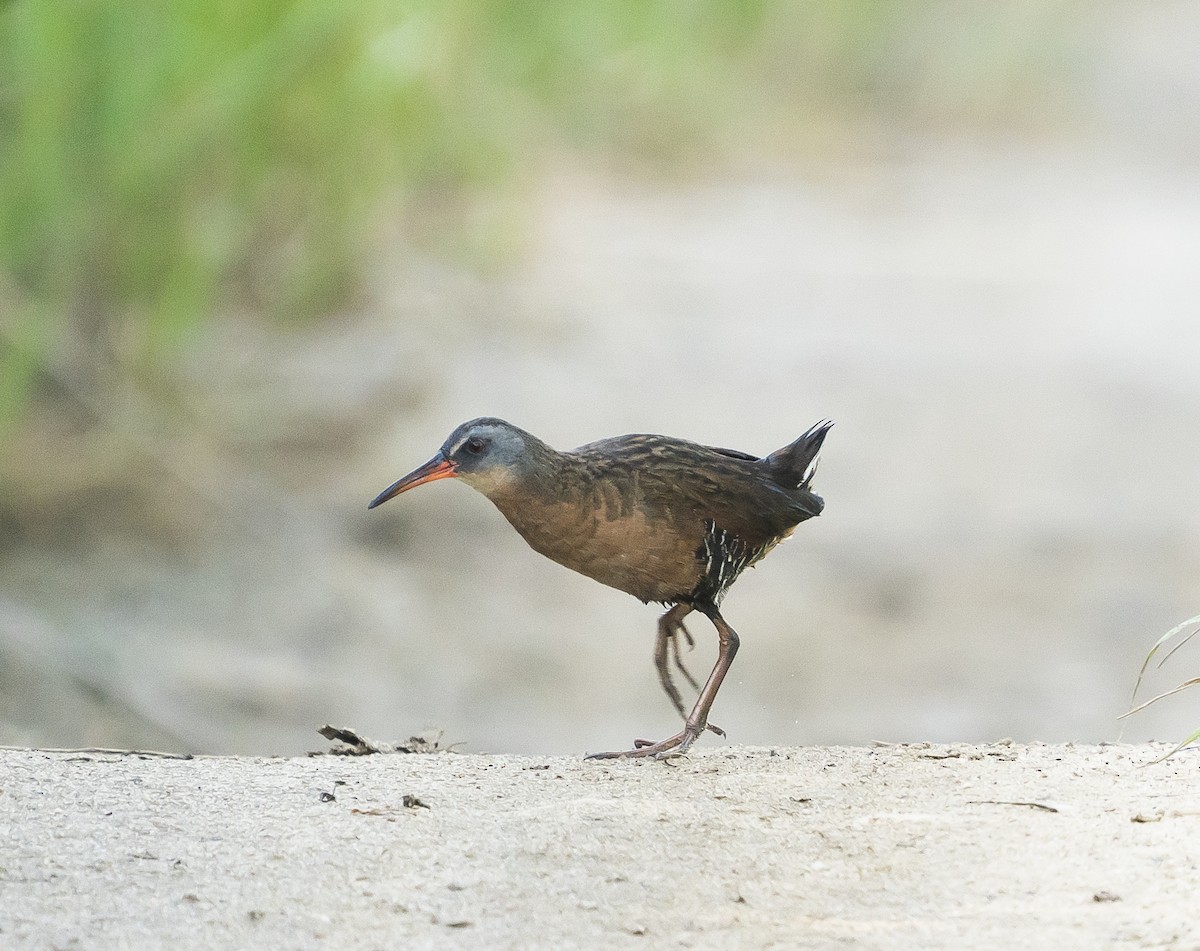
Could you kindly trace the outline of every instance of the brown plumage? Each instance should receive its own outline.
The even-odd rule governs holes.
[[[763,458],[658,435],[628,435],[598,441],[563,453],[503,420],[484,417],[460,425],[431,460],[393,484],[369,504],[372,508],[408,489],[441,478],[458,477],[488,497],[533,549],[558,563],[643,600],[672,606],[659,620],[654,659],[662,686],[685,721],[683,731],[658,743],[640,740],[629,751],[595,754],[595,758],[683,754],[706,728],[724,734],[707,721],[709,710],[739,645],[738,636],[719,613],[722,597],[743,570],[757,562],[801,522],[822,512],[823,500],[810,489],[817,454],[832,422],[819,422],[791,444]],[[693,641],[681,621],[694,609],[711,619],[720,639],[720,655],[702,690],[680,661],[678,637]],[[688,714],[670,670],[670,660],[700,695]]]

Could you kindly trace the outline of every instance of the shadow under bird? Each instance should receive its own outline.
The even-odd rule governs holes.
[[[657,435],[625,435],[590,443],[568,452],[557,451],[538,438],[501,419],[484,417],[459,425],[431,460],[389,486],[368,505],[371,509],[407,490],[439,479],[458,478],[488,497],[534,550],[566,567],[641,599],[670,606],[658,622],[654,659],[661,684],[685,723],[681,731],[661,741],[635,740],[631,750],[592,754],[591,758],[682,756],[706,729],[725,735],[707,719],[714,700],[738,650],[740,638],[719,612],[723,596],[742,571],[759,561],[802,522],[821,513],[824,501],[810,489],[818,453],[832,422],[819,422],[790,444],[764,457]],[[719,657],[702,689],[682,663],[679,638],[694,643],[682,620],[694,610],[707,616],[719,636]],[[700,695],[688,713],[671,671],[671,661]]]

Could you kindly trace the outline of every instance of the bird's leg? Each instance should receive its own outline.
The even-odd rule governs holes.
[[[671,637],[670,642],[672,657],[677,669],[681,672],[690,685],[695,690],[700,690],[699,685],[683,663],[679,643],[679,634],[683,635],[687,641],[689,650],[693,649],[694,641],[684,625],[680,622],[677,632]]]
[[[687,714],[680,693],[675,684],[670,670],[669,654],[673,654],[676,665],[696,690],[700,689],[680,660],[677,638],[681,630],[687,638],[690,644],[693,643],[682,622],[682,618],[692,611],[691,605],[677,603],[658,619],[654,658],[661,685],[682,718],[686,719]]]
[[[675,665],[694,690],[699,690],[700,686],[684,665],[682,659],[677,636],[670,638],[670,645]],[[677,626],[687,641],[689,651],[694,647],[694,640],[683,624],[679,622]],[[726,736],[725,731],[717,725],[709,723],[707,729],[722,737]],[[681,704],[676,704],[681,716],[686,719],[686,715],[683,710]],[[638,741],[645,745],[649,745],[649,741]]]
[[[681,717],[686,720],[687,716],[680,693],[675,684],[670,669],[669,660],[673,660],[675,665],[694,689],[699,690],[700,686],[683,664],[678,641],[680,633],[686,639],[690,650],[694,645],[693,639],[683,623],[683,618],[694,609],[688,604],[677,604],[659,618],[655,648],[655,663],[662,686]],[[724,730],[714,724],[709,724],[707,728],[718,735],[725,736]],[[652,746],[652,741],[637,740],[634,745]]]
[[[664,758],[684,755],[702,732],[708,727],[707,718],[718,691],[736,655],[740,643],[738,635],[724,620],[715,605],[696,605],[696,608],[708,616],[716,628],[719,636],[719,655],[715,665],[681,731],[674,735],[656,743],[636,741],[632,750],[591,754],[588,759],[647,757]],[[672,614],[674,607],[664,618]],[[676,623],[682,614],[675,618]]]

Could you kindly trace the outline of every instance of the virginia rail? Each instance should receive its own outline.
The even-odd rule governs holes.
[[[636,740],[632,750],[592,754],[592,758],[682,756],[706,728],[724,736],[724,732],[708,722],[709,711],[739,647],[739,637],[719,613],[721,599],[739,575],[789,535],[800,522],[820,514],[824,503],[810,488],[816,457],[832,422],[820,421],[795,441],[765,457],[657,435],[625,435],[590,443],[570,452],[558,452],[539,439],[501,419],[484,417],[459,425],[431,460],[389,486],[368,505],[371,509],[412,487],[454,476],[488,497],[534,550],[567,567],[643,600],[670,606],[658,622],[655,661],[661,685],[684,720],[683,730],[659,742]],[[678,637],[694,643],[682,621],[693,610],[709,617],[719,635],[719,657],[701,689],[681,661]],[[700,695],[689,714],[671,673],[669,657]]]

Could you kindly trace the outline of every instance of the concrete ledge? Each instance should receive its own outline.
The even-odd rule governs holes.
[[[1195,948],[1200,942],[1200,761],[1194,752],[1146,766],[1169,746],[1016,745],[774,749],[710,746],[679,762],[583,762],[577,759],[447,754],[274,759],[200,758],[185,761],[100,754],[0,750],[0,948],[254,948],[289,949],[733,947],[876,948]]]

